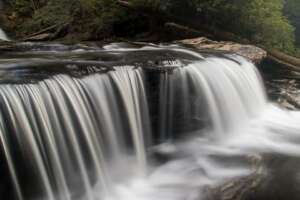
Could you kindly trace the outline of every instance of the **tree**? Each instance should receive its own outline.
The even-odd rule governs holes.
[[[193,0],[198,10],[206,20],[206,23],[212,23],[212,25],[219,27],[223,29],[237,34],[250,40],[255,43],[262,44],[268,47],[281,49],[288,51],[293,51],[294,47],[294,28],[290,25],[288,20],[283,14],[284,0],[230,0],[232,1],[224,0]]]
[[[170,15],[178,21],[182,20],[186,23],[189,19],[191,24],[198,24],[199,30],[203,24],[208,25],[212,28],[216,27],[216,28],[234,33],[255,43],[262,44],[266,47],[280,49],[289,52],[293,52],[295,39],[294,32],[294,28],[283,14],[284,0],[151,0],[132,0],[130,1],[139,2],[140,5],[154,5]],[[300,9],[295,11],[295,15],[300,16]],[[293,1],[300,5],[300,0],[286,0],[289,1]],[[300,23],[300,20],[296,21]]]
[[[285,3],[284,9],[284,13],[288,18],[291,22],[291,23],[295,28],[296,41],[296,45],[299,49],[300,47],[300,1],[298,0],[286,0]]]

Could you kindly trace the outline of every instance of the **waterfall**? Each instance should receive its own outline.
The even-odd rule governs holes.
[[[21,190],[26,187],[22,186],[21,171],[18,167],[18,159],[25,161],[32,170],[32,180],[38,183],[36,190],[49,199],[71,199],[74,187],[87,195],[87,199],[93,199],[92,188],[96,181],[100,183],[99,189],[105,191],[113,178],[110,174],[107,163],[118,166],[126,162],[126,156],[137,171],[144,173],[146,166],[146,147],[145,139],[142,134],[150,132],[145,122],[149,121],[148,110],[143,83],[143,77],[140,70],[135,70],[125,67],[104,75],[95,75],[79,79],[74,78],[64,75],[58,75],[35,84],[24,84],[16,85],[4,84],[0,86],[1,110],[1,138],[2,144],[5,149],[10,170],[19,199],[26,199],[26,193],[30,192]],[[19,158],[12,158],[13,151],[22,152]],[[134,144],[131,150],[125,142]],[[136,156],[129,158],[130,152],[134,152]]]
[[[236,59],[241,63],[236,63],[227,59],[208,58],[205,62],[207,63],[204,67],[198,64],[197,64],[185,69],[188,76],[190,76],[195,87],[198,86],[204,97],[208,110],[208,114],[211,118],[213,131],[217,133],[219,139],[227,132],[232,132],[240,127],[244,127],[247,122],[252,118],[256,117],[261,114],[266,105],[266,98],[263,89],[257,70],[249,63],[241,59]],[[201,93],[198,94],[200,97]]]
[[[8,172],[5,176],[13,189],[13,199],[22,200],[44,199],[49,200],[96,200],[100,199],[111,200],[150,200],[154,199],[163,200],[204,199],[205,188],[217,186],[236,177],[247,176],[251,171],[251,166],[245,163],[228,166],[223,162],[231,158],[268,153],[278,153],[286,155],[300,156],[299,113],[283,110],[268,102],[259,72],[253,64],[236,55],[215,56],[211,55],[203,56],[192,51],[170,47],[168,51],[186,55],[193,60],[181,59],[186,65],[166,70],[166,61],[160,72],[151,74],[146,68],[129,65],[114,66],[112,70],[101,72],[94,71],[78,76],[60,71],[37,80],[24,82],[2,81],[0,85],[0,154]],[[134,56],[143,51],[149,53],[165,47],[152,47],[139,50],[124,49],[120,51],[132,51]],[[2,62],[2,67],[14,68],[6,64],[9,59]],[[121,53],[110,49],[115,56]],[[152,86],[149,80],[157,80]],[[164,160],[159,160],[156,156],[162,156]],[[13,76],[20,76],[21,70]],[[26,78],[29,72],[24,69]],[[150,116],[155,112],[159,116]]]
[[[169,130],[175,127],[172,118],[175,107],[181,107],[182,111],[187,117],[192,116],[195,118],[203,118],[199,114],[204,112],[203,107],[207,108],[205,116],[209,116],[212,130],[217,134],[216,138],[221,138],[229,132],[232,132],[240,127],[244,127],[244,123],[246,123],[252,118],[256,117],[261,114],[267,103],[266,97],[263,89],[263,85],[258,72],[254,66],[250,63],[241,58],[232,56],[231,60],[212,57],[205,59],[205,61],[194,63],[187,67],[179,69],[174,76],[162,75],[161,94],[162,99],[161,116],[168,119],[170,121],[161,120],[163,133],[166,129],[169,134],[175,131]],[[194,92],[197,99],[194,103],[198,103],[198,105],[191,104],[193,100],[190,96],[190,92]],[[188,124],[191,119],[187,119],[183,124]]]
[[[0,40],[7,41],[9,41],[10,40],[2,29],[0,27]]]

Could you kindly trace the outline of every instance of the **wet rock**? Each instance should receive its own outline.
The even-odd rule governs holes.
[[[204,37],[200,37],[198,38],[189,39],[178,41],[181,43],[188,45],[190,45],[198,49],[205,50],[217,50],[221,51],[232,52],[242,56],[248,59],[257,64],[261,62],[263,59],[267,57],[267,52],[260,48],[253,45],[245,45],[237,43],[226,41],[214,41]]]
[[[271,95],[276,96],[272,99],[276,102],[281,106],[290,110],[295,110],[300,109],[300,85],[298,80],[282,79],[280,80],[274,80],[271,82],[267,82],[268,92]]]
[[[271,154],[253,155],[246,158],[251,163],[252,171],[249,175],[231,180],[215,188],[207,188],[206,193],[205,200],[288,200],[299,200],[300,191],[299,187],[300,179],[299,172],[300,162],[299,158],[295,156],[278,154],[270,153]]]
[[[269,99],[284,108],[291,110],[300,110],[300,73],[292,70],[284,65],[267,58],[260,64],[258,68],[262,75],[265,83],[266,89]]]
[[[205,200],[246,200],[250,199],[249,197],[256,193],[254,192],[260,188],[266,179],[265,168],[265,162],[264,158],[260,155],[250,155],[244,159],[247,159],[251,166],[252,172],[247,176],[234,179],[214,188],[207,188],[205,192],[206,194]]]

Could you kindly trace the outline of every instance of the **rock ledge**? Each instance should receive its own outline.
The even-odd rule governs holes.
[[[190,45],[198,49],[205,50],[213,50],[226,51],[234,53],[242,56],[250,60],[256,64],[260,63],[263,59],[267,57],[267,52],[260,48],[253,45],[245,45],[228,41],[214,41],[204,37],[198,37],[200,38],[187,39],[179,41],[179,42],[183,44]]]

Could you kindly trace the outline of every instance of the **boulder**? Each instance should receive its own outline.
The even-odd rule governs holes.
[[[260,63],[263,59],[267,57],[267,52],[260,48],[253,45],[245,45],[228,41],[214,41],[204,37],[197,37],[199,38],[188,39],[182,40],[178,42],[186,45],[190,45],[198,49],[203,50],[213,50],[224,51],[234,53],[242,56],[250,60],[254,63],[256,64]]]

